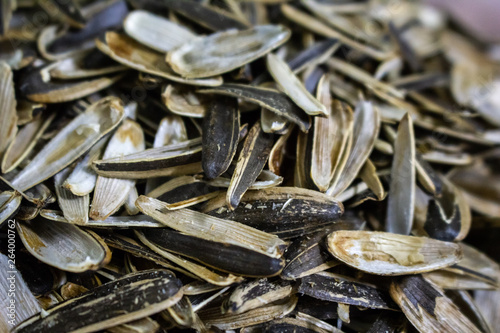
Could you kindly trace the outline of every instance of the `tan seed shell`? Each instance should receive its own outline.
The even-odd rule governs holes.
[[[0,103],[2,106],[0,112],[0,123],[2,124],[0,127],[0,154],[6,149],[8,145],[15,137],[17,130],[17,126],[16,101],[14,88],[13,75],[9,66],[4,62],[0,62]]]
[[[314,115],[329,116],[329,113],[326,107],[313,96],[309,93],[303,84],[295,75],[285,62],[270,52],[267,56],[267,69],[282,90],[284,92],[303,110],[310,115]]]
[[[426,272],[450,266],[461,260],[462,252],[459,245],[454,243],[441,241],[423,237],[406,236],[382,232],[358,231],[336,231],[328,236],[328,249],[337,259],[351,266],[363,271],[379,275],[405,275]]]
[[[205,37],[199,37],[183,45],[167,54],[167,61],[172,67],[174,71],[187,78],[200,78],[209,77],[225,73],[251,62],[267,53],[287,41],[291,34],[290,30],[282,26],[272,25],[265,25],[256,27],[246,30],[236,30],[234,29],[216,33]]]
[[[26,221],[17,224],[17,230],[22,241],[28,251],[39,260],[47,264],[68,272],[80,273],[89,270],[95,270],[108,262],[111,257],[111,253],[105,244],[100,242],[89,234],[73,224],[55,222],[47,220],[41,221]]]
[[[139,71],[155,75],[177,82],[186,84],[208,86],[217,86],[223,83],[221,76],[207,79],[186,79],[178,75],[166,64],[162,54],[143,45],[137,42],[128,36],[114,32],[107,32],[105,38],[105,42],[96,39],[96,46],[104,53],[116,61],[124,65]]]

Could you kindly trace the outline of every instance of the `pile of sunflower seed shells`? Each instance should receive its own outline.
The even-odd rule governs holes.
[[[0,8],[0,236],[1,332],[174,332],[183,330],[203,332],[497,332],[500,327],[500,172],[500,60],[490,46],[478,43],[436,10],[416,1],[232,0],[4,0]],[[8,293],[11,271],[15,271],[14,299]],[[7,308],[11,299],[16,301],[15,321]]]

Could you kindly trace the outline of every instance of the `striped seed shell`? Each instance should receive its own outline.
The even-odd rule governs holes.
[[[452,183],[445,177],[438,176],[442,185],[441,194],[428,198],[425,203],[419,202],[419,208],[418,212],[421,216],[415,219],[414,232],[420,235],[428,235],[433,238],[448,241],[460,241],[467,235],[471,226],[471,215],[468,198],[465,196],[463,191]],[[486,187],[483,191],[486,192]],[[423,200],[420,197],[419,201]]]
[[[162,95],[162,100],[168,110],[177,115],[196,118],[203,118],[207,113],[208,105],[211,99],[209,96],[198,94],[190,89],[172,84],[165,85]]]
[[[186,203],[197,200],[197,199],[216,192],[218,193],[218,189],[208,185],[202,180],[195,176],[181,176],[172,179],[159,186],[147,194],[147,196],[169,203],[169,204]]]
[[[165,226],[157,221],[146,215],[138,214],[140,215],[128,216],[110,216],[103,220],[89,220],[85,225],[85,227],[92,228],[127,229],[130,228],[162,228]],[[43,209],[40,212],[40,216],[50,220],[59,222],[70,223],[64,216],[62,212],[53,210]]]
[[[307,68],[321,63],[325,61],[333,52],[338,49],[339,45],[336,39],[331,38],[316,43],[299,53],[287,63],[290,68],[294,73],[298,73]]]
[[[107,56],[96,50],[94,51],[78,53],[65,59],[62,59],[46,67],[43,71],[48,71],[48,73],[52,79],[78,79],[99,76],[123,71],[128,68],[111,60]]]
[[[194,323],[194,318],[195,314],[192,307],[190,300],[187,296],[183,296],[180,301],[163,311],[161,315],[168,313],[169,317],[171,317],[179,326],[184,327],[192,327]]]
[[[226,286],[243,281],[243,278],[232,274],[224,274],[208,269],[205,265],[200,265],[163,249],[150,242],[146,236],[141,231],[135,231],[135,233],[142,243],[158,254],[163,258],[179,266],[186,271],[188,276],[195,276],[211,284],[219,286]]]
[[[338,222],[323,228],[324,229],[315,233],[302,236],[295,239],[288,248],[285,254],[286,262],[285,266],[281,274],[281,278],[287,280],[295,280],[299,278],[320,272],[336,266],[340,263],[330,255],[326,249],[325,242],[326,236],[334,230],[349,229],[359,229],[360,226],[354,223]]]
[[[182,256],[190,258],[215,269],[237,275],[258,277],[273,276],[279,274],[283,268],[284,263],[282,259],[273,257],[238,246],[216,241],[211,241],[200,238],[187,235],[167,229],[143,229],[142,233],[149,243],[161,249],[178,254]]]
[[[58,60],[95,48],[95,38],[103,34],[108,30],[116,29],[121,27],[123,20],[128,13],[128,9],[125,1],[113,1],[102,4],[93,10],[92,16],[86,25],[81,29],[70,29],[70,25],[50,25],[42,29],[38,35],[37,42],[37,47],[40,54],[46,59],[52,61]]]
[[[242,21],[227,11],[215,6],[204,3],[189,1],[165,0],[161,2],[161,6],[164,6],[163,9],[168,9],[172,10],[210,30],[214,31],[225,30],[233,28],[238,29],[243,29],[248,28],[248,24]]]
[[[146,246],[139,243],[135,240],[126,236],[121,235],[117,234],[103,234],[103,238],[106,244],[110,247],[121,250],[138,258],[153,262],[158,265],[162,267],[170,270],[174,270],[183,274],[186,276],[196,279],[196,276],[187,271],[180,267],[175,265],[170,261],[166,259],[162,256],[154,252]]]
[[[393,281],[390,288],[390,292],[391,296],[399,306],[408,319],[419,332],[431,332],[435,333],[452,332],[472,332],[476,333],[481,332],[458,308],[444,293],[440,288],[428,282],[421,275],[403,277],[400,281]]]
[[[41,103],[61,103],[76,100],[92,94],[109,87],[123,77],[123,74],[119,74],[109,77],[104,77],[90,78],[87,80],[83,79],[76,81],[54,81],[50,79],[49,71],[51,67],[47,67],[41,70],[39,69],[34,69],[25,77],[23,77],[19,89],[24,96],[31,101]],[[44,80],[48,76],[49,80]]]
[[[69,190],[74,194],[80,196],[86,195],[93,191],[98,176],[92,168],[92,162],[100,157],[108,140],[108,136],[105,136],[96,143],[89,151],[76,165],[71,173],[64,182],[63,186]]]
[[[118,179],[99,176],[96,182],[92,203],[92,207],[89,214],[92,219],[97,220],[103,220],[115,212],[120,208],[135,185],[135,181],[126,179]],[[141,151],[145,149],[144,135],[141,126],[133,120],[126,119],[113,135],[110,140],[104,153],[103,159],[115,158],[119,158],[124,155],[132,154]]]
[[[477,249],[464,243],[460,243],[463,254],[463,258],[456,264],[446,268],[428,273],[424,275],[425,278],[442,288],[447,289],[462,289],[466,290],[481,289],[498,289],[500,286],[500,268],[499,264]]]
[[[353,267],[366,272],[379,275],[402,275],[426,272],[450,266],[458,262],[462,256],[462,252],[458,244],[436,240],[424,237],[406,236],[382,232],[360,231],[335,231],[328,236],[328,249],[337,259]]]
[[[359,171],[363,166],[370,153],[377,138],[380,126],[380,116],[378,110],[371,102],[365,101],[360,101],[356,108],[354,115],[354,124],[352,136],[353,140],[351,149],[344,167],[341,173],[338,177],[338,182],[328,189],[327,193],[335,197],[343,192],[352,182],[357,176]]]
[[[294,7],[287,4],[281,5],[281,10],[284,16],[293,22],[313,32],[325,37],[337,39],[343,44],[373,58],[381,61],[393,57],[394,55],[392,51],[383,51],[359,42],[348,36],[338,31],[331,28],[325,23],[304,12],[299,10]],[[305,5],[309,5],[306,1]],[[364,37],[367,34],[363,34]]]
[[[223,305],[225,312],[239,314],[288,297],[292,294],[293,290],[292,284],[290,282],[282,281],[271,281],[266,278],[264,278],[241,284],[237,286]]]
[[[5,332],[9,332],[17,325],[18,325],[25,320],[37,314],[42,310],[37,300],[29,288],[22,275],[17,272],[13,275],[10,271],[14,271],[16,268],[8,256],[0,253],[0,264],[7,269],[2,270],[1,276],[0,285],[5,294],[0,300],[1,309],[0,314],[0,331]],[[12,316],[9,310],[9,306],[12,306],[11,300],[15,300],[14,306],[15,310],[15,316]],[[7,270],[10,264],[12,268],[8,270]],[[15,288],[12,288],[12,283],[14,283]],[[12,293],[7,297],[8,292]]]
[[[353,280],[347,277],[325,272],[310,275],[302,278],[297,292],[322,300],[376,309],[396,310],[398,308],[391,299],[388,293],[371,285]]]
[[[165,207],[165,203],[155,199],[144,196],[140,196],[136,204],[141,211],[170,227],[183,233],[211,241],[222,242],[246,248],[278,259],[281,255],[286,243],[276,236],[269,234],[234,221],[221,219],[187,209],[168,211]]]
[[[254,325],[270,321],[270,320],[285,316],[293,311],[297,303],[297,297],[293,296],[284,300],[266,305],[240,314],[228,313],[222,314],[220,307],[215,307],[204,309],[199,312],[199,316],[207,326],[211,325],[223,330],[237,329],[238,328]]]
[[[96,172],[101,176],[128,179],[137,179],[190,174],[201,172],[201,138],[197,138],[161,147],[147,149],[141,152],[127,155],[121,157],[99,160],[93,162],[93,166]]]
[[[291,122],[297,124],[302,131],[307,132],[311,125],[309,116],[293,103],[289,97],[277,90],[240,84],[234,84],[224,84],[218,87],[211,88],[207,89],[199,90],[200,93],[215,94],[230,96],[242,99],[249,102],[254,103],[285,118]]]
[[[50,331],[79,332],[83,333],[101,330],[148,316],[161,311],[177,303],[182,297],[181,282],[169,271],[162,269],[153,269],[130,274],[102,285],[80,296],[57,305],[40,315],[31,318],[15,328],[14,333],[22,333]]]
[[[8,146],[2,159],[2,166],[1,164],[2,173],[7,173],[15,169],[29,154],[33,149],[39,139],[55,117],[56,113],[53,113],[46,117],[45,118],[43,113],[40,113],[31,121],[21,128],[14,139]]]
[[[162,147],[181,142],[188,140],[187,132],[184,121],[180,116],[176,115],[169,115],[161,119],[158,128],[156,132],[155,137],[153,144],[153,148]],[[152,179],[148,179],[146,183],[145,194],[150,192],[161,184],[161,178]]]
[[[75,195],[69,190],[62,185],[67,178],[68,175],[72,170],[68,167],[54,176],[54,185],[58,200],[59,205],[63,212],[65,218],[69,223],[73,223],[79,225],[83,225],[88,222],[89,206],[90,202],[89,195],[79,196]]]
[[[97,141],[116,127],[120,123],[123,118],[123,108],[119,100],[114,97],[107,97],[93,104],[83,113],[74,119],[50,141],[16,177],[11,183],[20,190],[24,191],[52,176],[73,162],[80,156],[93,146]]]
[[[227,193],[226,202],[229,208],[233,210],[239,205],[241,198],[251,185],[257,178],[263,169],[269,156],[273,143],[274,143],[272,134],[264,133],[261,128],[260,122],[257,122],[250,130],[243,144]]]
[[[249,190],[256,190],[276,187],[280,185],[283,181],[283,177],[279,176],[268,170],[262,170],[260,174],[258,175],[256,180],[250,185]],[[211,186],[229,188],[231,185],[231,179],[222,176],[216,178],[212,180],[204,181]]]
[[[20,192],[14,191],[4,191],[0,193],[0,226],[2,226],[5,221],[9,218],[14,215],[20,206],[21,202],[23,198]]]
[[[341,158],[347,154],[346,150],[348,142],[347,140],[352,129],[353,122],[352,111],[349,106],[344,103],[337,100],[332,100],[330,93],[330,81],[326,75],[318,82],[318,98],[328,110],[329,114],[328,118],[316,117],[314,120],[314,126],[312,142],[310,177],[320,191],[326,192],[334,179],[335,173],[343,169],[346,158]]]
[[[383,185],[378,174],[377,175],[377,170],[375,166],[371,160],[367,159],[364,165],[360,171],[359,176],[363,182],[365,182],[370,190],[375,194],[378,200],[384,200],[387,195],[387,193],[383,186]]]

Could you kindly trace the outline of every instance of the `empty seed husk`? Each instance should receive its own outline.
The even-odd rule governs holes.
[[[72,332],[93,332],[111,327],[159,312],[177,303],[182,296],[181,282],[170,272],[166,270],[150,270],[131,274],[110,282],[80,296],[62,303],[52,308],[41,316],[35,316],[17,326],[13,332],[39,332],[49,330]],[[94,311],[92,316],[85,315],[90,307]]]
[[[364,231],[336,231],[328,236],[328,249],[336,258],[349,265],[369,273],[381,275],[399,275],[414,274],[433,270],[453,265],[461,259],[462,253],[459,245],[451,242],[445,242],[423,237],[406,236],[389,233]]]
[[[55,175],[54,179],[54,183],[59,205],[63,211],[64,217],[68,222],[80,225],[85,225],[88,221],[88,215],[90,202],[89,195],[79,196],[75,195],[69,190],[62,186],[69,173],[73,170],[67,168]]]
[[[168,229],[154,230],[142,230],[143,235],[150,243],[163,250],[169,251],[198,261],[208,266],[218,270],[238,275],[259,277],[260,276],[273,276],[279,274],[283,267],[283,260],[279,258],[275,258],[238,246],[221,242],[205,240],[200,238],[186,235]]]
[[[407,113],[400,122],[394,148],[394,156],[392,166],[390,190],[388,201],[386,225],[385,230],[389,232],[406,235],[410,233],[413,222],[413,214],[415,202],[415,146],[412,120]]]
[[[111,158],[103,160],[98,160],[93,162],[94,168],[99,175],[107,177],[131,179],[150,178],[162,176],[170,176],[201,172],[201,139],[193,139],[191,140],[162,147],[148,149],[144,151],[115,158]]]
[[[397,306],[392,300],[387,292],[376,288],[370,285],[348,279],[348,278],[330,273],[323,272],[303,277],[297,291],[303,293],[312,297],[327,301],[347,304],[370,308],[379,309],[397,310]]]
[[[283,26],[269,25],[255,27],[247,30],[228,30],[223,32],[219,32],[205,37],[198,37],[189,42],[185,43],[178,48],[169,52],[167,56],[167,61],[172,67],[174,71],[187,78],[200,78],[209,77],[225,73],[242,66],[258,58],[263,56],[273,49],[287,41],[291,34],[289,30]],[[203,56],[199,53],[203,50]]]
[[[229,12],[217,6],[212,6],[205,3],[201,3],[194,1],[186,1],[180,2],[173,0],[166,0],[161,3],[160,8],[172,10],[201,25],[206,28],[214,31],[232,29],[230,28],[241,29],[247,28],[247,24],[243,22]],[[153,9],[159,8],[158,6]],[[137,0],[132,1],[137,2]]]
[[[298,125],[302,131],[307,132],[311,126],[309,117],[284,94],[276,90],[272,89],[236,84],[225,84],[215,88],[200,90],[199,93],[208,93],[225,95],[240,98],[250,102],[255,103],[277,114]]]
[[[92,203],[92,207],[89,214],[92,219],[97,220],[102,220],[109,216],[119,209],[125,202],[128,196],[135,186],[135,181],[124,179],[109,178],[104,176],[99,176],[96,181]],[[111,138],[107,146],[103,156],[104,159],[117,158],[144,150],[145,147],[143,131],[139,124],[132,120],[126,119],[115,132]]]
[[[124,21],[124,29],[127,34],[139,42],[159,52],[166,52],[179,46],[196,37],[192,32],[180,25],[170,21],[165,18],[143,10],[137,10],[130,13]]]
[[[243,142],[243,146],[238,157],[226,198],[226,202],[229,208],[233,210],[239,205],[241,198],[261,172],[265,165],[269,156],[273,141],[273,136],[263,132],[259,121],[250,130],[246,138]]]
[[[500,208],[499,50],[444,7],[429,6],[422,1],[392,1],[256,0],[4,0],[0,6],[0,259],[5,266],[0,301],[0,332],[83,332],[140,333],[176,331],[256,333],[265,332],[494,332],[498,325],[500,278],[498,237]],[[488,22],[469,13],[467,17],[482,27]],[[10,305],[15,298],[15,321]],[[13,274],[17,292],[11,293]]]
[[[97,39],[97,47],[104,53],[116,61],[124,65],[143,72],[159,76],[175,82],[196,85],[216,86],[222,84],[222,78],[218,77],[203,79],[185,79],[175,73],[172,69],[165,61],[161,53],[142,45],[137,42],[130,37],[113,32],[107,32],[105,38],[105,43]]]
[[[288,297],[292,294],[293,290],[291,283],[283,281],[281,282],[271,281],[266,278],[247,283],[244,283],[238,286],[232,293],[223,306],[226,312],[238,314],[248,311],[279,300]]]
[[[214,285],[221,286],[226,286],[243,281],[243,278],[232,274],[224,274],[210,269],[205,266],[192,262],[157,246],[148,240],[146,236],[141,231],[135,231],[136,235],[145,245],[165,259],[178,265],[184,270],[188,272],[187,276],[194,276]]]
[[[393,282],[390,289],[391,297],[396,301],[412,324],[421,332],[457,332],[463,330],[470,332],[481,332],[458,308],[439,288],[428,282],[419,275],[403,277],[400,281]]]
[[[209,216],[209,215],[186,209],[170,211],[164,208],[164,203],[158,200],[144,196],[140,196],[136,203],[139,209],[144,213],[158,220],[166,225],[183,233],[205,239],[209,241],[218,241],[239,246],[276,258],[280,257],[286,243],[276,236],[264,232],[233,221]]]
[[[41,219],[39,220],[22,222],[17,224],[17,229],[20,237],[27,250],[34,256],[41,261],[47,264],[69,272],[84,272],[88,270],[95,270],[108,262],[111,257],[111,253],[106,245],[78,227],[68,223],[62,223]]]
[[[270,73],[281,89],[284,92],[303,110],[310,115],[330,116],[325,106],[309,93],[301,82],[293,73],[286,63],[275,55],[271,53],[267,55],[267,66]]]
[[[12,182],[13,186],[22,191],[30,188],[55,174],[74,161],[97,142],[102,137],[117,126],[123,118],[123,108],[120,102],[117,98],[110,97],[101,100],[93,104],[83,113],[72,121],[47,144],[36,156],[16,177]]]
[[[220,329],[234,329],[258,324],[272,320],[288,314],[294,309],[297,302],[297,298],[293,296],[285,300],[271,304],[240,314],[236,314],[230,313],[222,314],[220,308],[215,308],[203,309],[199,314],[201,319],[208,325],[213,325]]]

